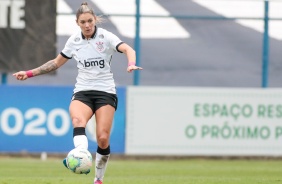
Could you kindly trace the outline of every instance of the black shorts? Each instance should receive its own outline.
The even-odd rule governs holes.
[[[94,114],[96,110],[105,105],[110,105],[114,107],[116,111],[118,103],[118,100],[117,95],[101,91],[89,90],[91,91],[80,91],[72,95],[72,101],[74,100],[78,100],[90,107],[92,110]]]

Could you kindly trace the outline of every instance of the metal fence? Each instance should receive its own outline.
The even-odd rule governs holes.
[[[249,1],[254,1],[263,3],[263,16],[249,17],[239,16],[233,17],[229,17],[218,15],[219,16],[202,15],[198,15],[200,14],[194,15],[189,13],[185,13],[181,12],[178,14],[173,13],[168,15],[144,14],[141,13],[141,3],[147,0],[135,0],[136,12],[133,14],[113,13],[107,14],[103,13],[104,16],[113,17],[135,17],[135,28],[134,47],[136,51],[137,59],[137,65],[141,65],[143,64],[140,58],[142,53],[141,48],[142,41],[140,34],[140,30],[142,26],[141,23],[142,18],[149,18],[153,19],[158,18],[173,18],[177,20],[185,20],[208,21],[225,21],[248,20],[252,20],[263,21],[264,26],[263,29],[263,36],[261,39],[262,43],[261,64],[261,87],[265,88],[269,86],[269,58],[271,49],[269,45],[269,25],[271,21],[282,21],[282,17],[272,17],[268,14],[271,10],[270,4],[274,2],[282,2],[281,0],[200,0],[203,1],[212,1],[214,2],[219,1],[227,3],[227,2],[240,1],[244,2]],[[143,75],[137,70],[134,74],[133,85],[140,85],[140,75]],[[2,73],[1,79],[3,84],[7,83],[7,73]],[[199,0],[194,0],[195,3]],[[186,0],[190,2],[193,0]]]
[[[269,54],[269,21],[276,20],[282,21],[282,17],[280,18],[270,18],[269,15],[269,3],[271,3],[271,1],[282,2],[281,0],[252,0],[255,1],[263,1],[264,5],[264,17],[234,17],[212,16],[206,16],[184,15],[179,15],[175,14],[167,16],[159,15],[142,15],[140,12],[140,4],[142,0],[136,0],[136,15],[135,13],[136,21],[136,28],[135,45],[135,49],[137,53],[137,65],[140,65],[140,18],[145,17],[156,18],[163,18],[172,17],[176,19],[180,19],[213,20],[263,20],[264,22],[263,44],[262,61],[262,72],[261,87],[265,88],[268,87],[268,76]],[[134,85],[139,85],[140,82],[139,71],[136,71],[134,77]],[[115,14],[112,14],[108,16],[132,16],[134,15]]]

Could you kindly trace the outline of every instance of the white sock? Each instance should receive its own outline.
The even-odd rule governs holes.
[[[81,148],[88,149],[88,140],[86,136],[87,135],[77,135],[73,137],[73,141],[75,149],[76,148]]]
[[[110,155],[111,154],[106,155],[102,155],[98,153],[96,153],[95,166],[96,164],[95,171],[95,175],[96,173],[94,181],[98,180],[103,181],[103,180],[105,173],[107,165]]]

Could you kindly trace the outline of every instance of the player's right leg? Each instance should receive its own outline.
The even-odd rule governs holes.
[[[74,147],[76,148],[80,147],[83,148],[88,149],[88,140],[86,136],[85,129],[87,123],[92,116],[93,115],[93,111],[92,110],[89,106],[82,102],[78,100],[73,100],[70,105],[69,112],[70,110],[70,115],[72,120],[73,128],[74,126],[73,133],[73,137]]]
[[[93,115],[93,111],[92,110],[89,106],[82,102],[74,98],[74,99],[70,104],[69,110],[72,121],[73,127],[73,139],[74,147],[77,148],[81,147],[82,148],[88,149],[88,140],[86,136],[85,129],[87,123],[92,116]],[[67,168],[66,160],[65,158],[63,161],[63,163]]]

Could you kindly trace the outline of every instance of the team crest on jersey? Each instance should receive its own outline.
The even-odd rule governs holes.
[[[103,44],[105,43],[101,42],[98,42],[96,43],[97,47],[96,47],[99,52],[102,52],[104,49],[104,45]]]
[[[81,39],[78,37],[77,38],[76,37],[74,41],[77,42]]]

